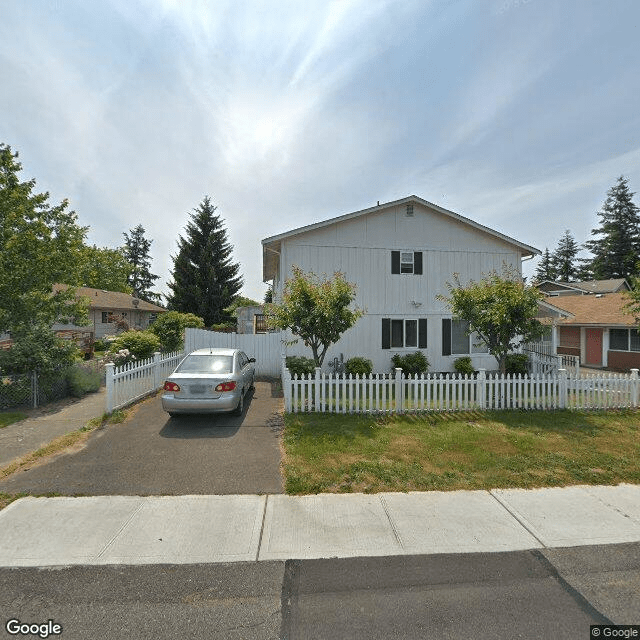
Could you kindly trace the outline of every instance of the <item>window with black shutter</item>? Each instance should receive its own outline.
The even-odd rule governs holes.
[[[391,274],[406,274],[423,275],[423,256],[422,252],[404,251],[391,251]]]
[[[396,319],[382,318],[382,349],[399,348],[414,348],[427,349],[427,318],[415,319]]]

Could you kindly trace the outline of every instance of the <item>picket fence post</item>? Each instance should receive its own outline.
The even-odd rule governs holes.
[[[404,409],[402,383],[402,368],[395,368],[395,397],[396,413],[403,413]]]
[[[160,360],[161,355],[160,352],[154,352],[153,357],[153,365],[154,369],[153,370],[154,388],[157,389],[162,385],[161,375]]]
[[[106,413],[108,414],[112,413],[114,405],[114,363],[109,362],[105,364],[106,384]]]
[[[558,371],[558,376],[559,380],[558,391],[559,396],[558,400],[560,409],[565,409],[567,405],[568,395],[567,370],[561,367]]]
[[[480,409],[485,409],[486,402],[485,397],[485,382],[486,378],[485,374],[486,370],[485,368],[478,368],[478,374],[476,380],[476,396]]]
[[[321,412],[320,403],[320,382],[321,370],[320,366],[315,368],[314,389],[314,400],[313,409],[317,412]]]
[[[638,407],[638,387],[639,381],[638,376],[639,368],[633,368],[629,371],[631,371],[631,407]]]

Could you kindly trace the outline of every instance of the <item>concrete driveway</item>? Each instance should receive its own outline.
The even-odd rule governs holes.
[[[14,474],[0,483],[0,492],[29,492],[35,494],[56,493],[66,495],[138,495],[239,494],[282,493],[279,438],[280,422],[277,414],[282,408],[282,400],[270,382],[256,382],[255,391],[247,400],[243,416],[235,417],[226,414],[194,415],[171,418],[162,410],[159,396],[144,401],[134,409],[133,414],[122,424],[109,426],[94,433],[82,450],[65,454],[35,468]]]

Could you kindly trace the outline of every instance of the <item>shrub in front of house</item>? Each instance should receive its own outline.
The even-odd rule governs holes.
[[[420,351],[416,351],[402,356],[398,354],[394,354],[391,359],[394,368],[401,368],[404,375],[418,375],[426,373],[430,367],[430,363],[424,353]]]
[[[372,361],[363,357],[352,357],[345,362],[345,374],[369,376],[371,374],[373,369],[373,365]]]
[[[301,376],[308,375],[312,375],[315,371],[315,363],[313,359],[300,356],[288,356],[285,361],[286,366],[292,375],[297,375]]]
[[[527,375],[529,371],[529,358],[527,354],[508,354],[505,363],[505,371],[507,375]]]
[[[80,365],[75,365],[67,371],[66,377],[70,395],[80,398],[88,393],[98,391],[102,381],[102,372],[96,369]]]
[[[464,375],[473,375],[475,372],[471,359],[468,355],[463,357],[457,358],[454,362],[454,368],[457,373]]]
[[[117,354],[118,352],[126,349],[133,356],[138,360],[148,358],[153,356],[154,352],[159,351],[161,347],[160,339],[156,335],[150,331],[128,331],[118,335],[116,339],[112,342],[109,350],[111,354]]]

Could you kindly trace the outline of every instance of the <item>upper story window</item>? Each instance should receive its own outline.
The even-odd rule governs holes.
[[[406,251],[391,251],[391,274],[406,274],[423,275],[423,257],[422,252]]]

